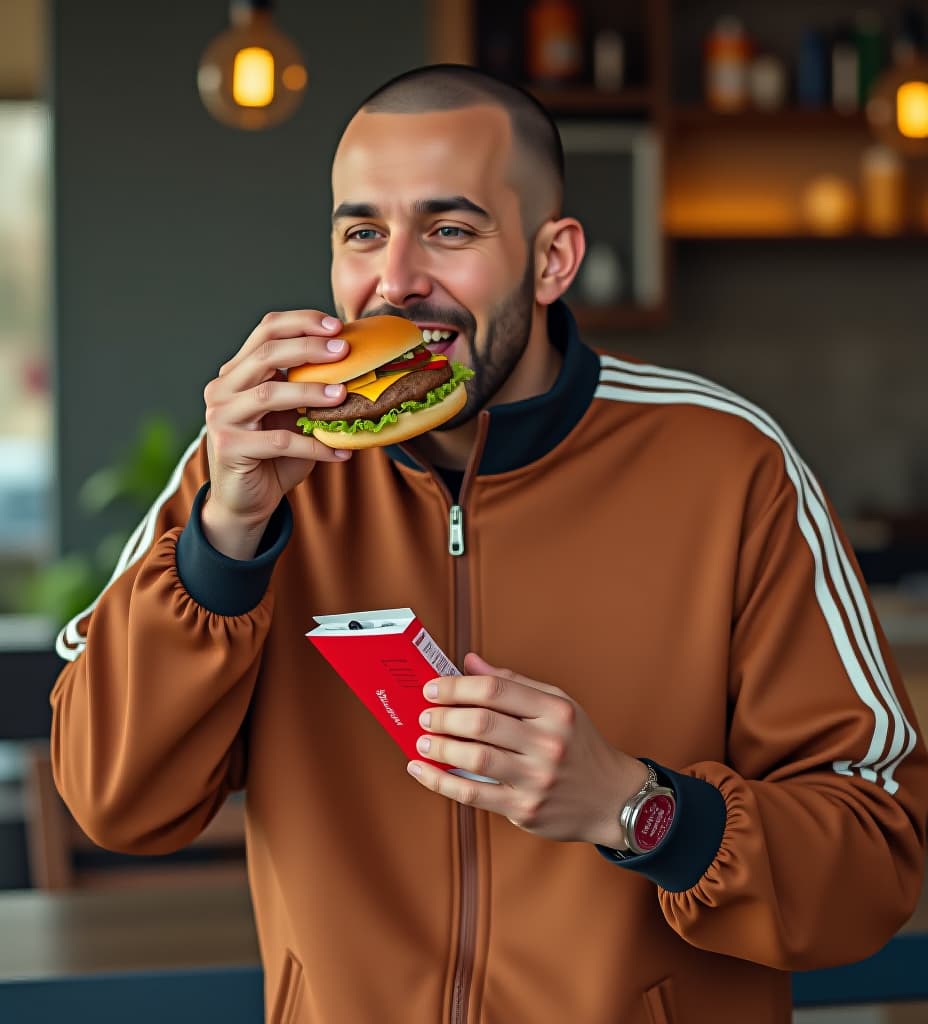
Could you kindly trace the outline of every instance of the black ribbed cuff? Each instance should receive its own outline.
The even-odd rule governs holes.
[[[219,615],[232,616],[246,614],[259,604],[267,590],[276,561],[288,543],[293,527],[292,511],[286,498],[282,500],[269,521],[254,560],[237,560],[226,556],[211,546],[203,533],[200,515],[209,486],[207,482],[196,495],[188,522],[176,544],[176,568],[181,581],[191,598],[207,610]]]
[[[726,806],[720,790],[703,780],[673,772],[653,762],[642,759],[654,766],[662,783],[673,789],[677,803],[674,818],[667,836],[653,852],[635,856],[620,856],[613,850],[597,845],[597,850],[609,861],[645,876],[667,891],[682,892],[696,884],[713,861],[720,847],[727,819]]]

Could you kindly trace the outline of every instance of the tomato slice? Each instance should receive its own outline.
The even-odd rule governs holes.
[[[401,372],[406,372],[416,369],[420,369],[433,362],[437,365],[447,361],[446,357],[434,355],[424,348],[423,350],[414,352],[412,358],[400,358],[377,368],[377,374]]]

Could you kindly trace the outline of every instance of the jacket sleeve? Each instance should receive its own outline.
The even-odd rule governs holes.
[[[928,812],[928,770],[924,742],[852,553],[817,482],[799,459],[787,464],[779,453],[757,474],[745,521],[738,562],[730,652],[728,753],[725,764],[703,761],[670,773],[680,795],[679,814],[661,848],[626,865],[655,880],[665,920],[687,941],[698,947],[786,970],[804,970],[859,960],[880,949],[913,912],[920,892],[925,860],[925,823]]]
[[[270,623],[273,597],[268,585],[273,566],[290,533],[289,507],[285,501],[273,518],[255,561],[235,562],[209,547],[199,526],[199,509],[208,486],[204,435],[186,453],[168,485],[128,542],[111,580],[95,603],[62,630],[57,649],[67,662],[52,691],[51,760],[57,787],[79,825],[99,846],[131,853],[162,854],[185,846],[204,829],[231,789],[243,786],[245,765],[243,726],[258,673],[262,648]]]

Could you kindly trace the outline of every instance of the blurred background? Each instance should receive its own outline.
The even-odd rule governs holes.
[[[59,665],[52,646],[60,623],[86,606],[109,576],[118,549],[200,427],[203,387],[268,309],[332,308],[328,279],[329,164],[341,129],[357,102],[388,77],[429,60],[473,63],[532,89],[560,121],[568,159],[568,211],[584,220],[591,247],[569,298],[589,341],[606,349],[701,373],[743,394],[776,417],[827,490],[849,533],[923,722],[928,708],[928,3],[730,0],[583,1],[351,0],[338,4],[163,0],[147,8],[110,0],[0,0],[0,890],[0,933],[15,918],[33,939],[0,957],[0,978],[55,973],[54,960],[34,900],[113,890],[169,907],[150,887],[184,885],[238,893],[210,913],[248,916],[241,864],[241,808],[232,806],[202,847],[163,864],[128,864],[91,849],[56,802],[47,771],[48,693]],[[903,1022],[928,1019],[928,1005],[898,1004],[797,1010],[797,1021]],[[253,941],[248,934],[230,957],[253,962]],[[908,930],[925,929],[926,912]]]

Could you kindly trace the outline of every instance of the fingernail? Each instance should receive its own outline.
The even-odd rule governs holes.
[[[334,453],[338,458],[342,459],[346,459],[351,456],[352,452],[349,450],[334,449]]]
[[[417,748],[420,753],[426,754],[429,752],[431,744],[430,738],[426,736],[421,736],[417,742]]]
[[[435,683],[429,683],[425,688],[424,692],[426,697],[430,699],[434,699],[438,697],[438,685]]]
[[[345,341],[341,339],[331,339],[327,341],[327,348],[330,352],[337,353],[343,351],[345,347]]]
[[[326,329],[333,330],[339,326],[339,321],[331,316],[324,316],[321,321],[321,326]]]
[[[324,389],[324,394],[328,397],[334,398],[341,396],[342,385],[338,384],[329,384]]]
[[[421,776],[422,772],[422,767],[417,763],[412,763],[408,764],[407,769],[410,774],[415,777]]]
[[[424,711],[420,716],[419,721],[423,728],[430,728],[431,722],[431,715],[430,711]]]

